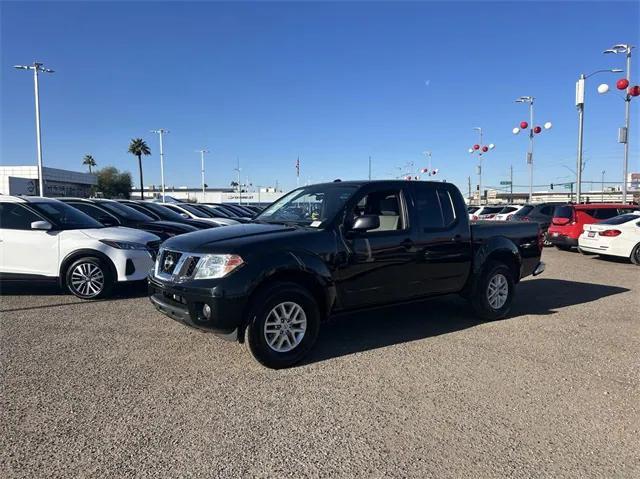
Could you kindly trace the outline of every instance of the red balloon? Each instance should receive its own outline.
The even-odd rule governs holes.
[[[534,129],[534,133],[538,134],[539,133],[543,130],[542,129],[540,126],[536,126]]]
[[[522,129],[526,129],[528,127],[528,123],[526,121],[522,121],[520,124],[520,128]]]
[[[487,152],[488,151],[488,147],[487,146],[483,146],[482,149],[483,152]]]
[[[636,86],[631,87],[629,91],[629,94],[634,97],[640,96],[640,86],[636,85]]]
[[[627,88],[629,85],[629,81],[625,78],[621,79],[619,79],[616,84],[616,86],[619,90],[623,90]]]
[[[480,147],[481,146],[477,144],[476,143],[473,147],[474,150],[478,150]]]

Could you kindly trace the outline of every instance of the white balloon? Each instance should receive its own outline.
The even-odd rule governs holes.
[[[473,151],[473,148],[469,148],[468,152],[471,153],[473,153],[474,149]]]
[[[544,128],[547,130],[551,129],[552,128],[552,124],[551,122],[547,122],[544,124]]]
[[[520,132],[520,128],[516,128],[518,127],[514,128],[513,128],[512,132],[515,136],[516,135]]]
[[[489,149],[491,150],[495,148],[495,144],[489,144]]]
[[[597,89],[598,93],[601,94],[606,94],[609,90],[609,85],[607,84],[600,84]]]

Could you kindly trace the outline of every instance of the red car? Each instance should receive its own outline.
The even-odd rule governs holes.
[[[578,238],[581,235],[586,224],[593,224],[626,213],[638,210],[638,206],[621,204],[611,204],[604,203],[600,204],[580,204],[560,206],[555,209],[554,216],[551,224],[548,230],[548,240],[558,248],[567,250],[578,246]]]

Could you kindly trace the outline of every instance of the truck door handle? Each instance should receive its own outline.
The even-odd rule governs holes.
[[[461,235],[459,234],[457,234],[450,239],[455,242],[459,242],[461,239]]]

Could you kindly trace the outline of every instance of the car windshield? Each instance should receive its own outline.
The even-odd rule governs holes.
[[[167,220],[180,222],[184,222],[184,217],[181,216],[176,212],[170,209],[154,203],[149,202],[142,204],[136,204],[141,208],[150,210],[155,213],[161,218]]]
[[[599,222],[599,224],[618,225],[626,223],[635,220],[640,220],[640,214],[624,214]]]
[[[53,224],[65,230],[70,229],[100,228],[104,227],[103,225],[86,214],[73,207],[61,202],[30,202],[29,205],[31,207]]]
[[[561,218],[572,219],[573,217],[573,207],[571,206],[560,206],[555,209],[554,213],[554,217]]]
[[[101,201],[96,204],[114,214],[118,217],[133,221],[142,222],[146,222],[153,221],[153,218],[134,209],[116,202],[112,201]]]
[[[254,218],[257,222],[290,223],[318,227],[334,218],[338,212],[359,187],[355,185],[334,183],[308,186],[294,190],[275,202]]]
[[[476,206],[472,207],[471,206],[467,208],[468,213],[471,214],[472,214],[479,210],[479,207]]]
[[[204,206],[214,214],[218,217],[226,218],[230,218],[230,215],[225,211],[223,209],[216,206],[208,205],[202,205]]]
[[[195,216],[201,218],[212,218],[214,214],[205,213],[207,212],[203,211],[199,208],[192,205],[186,204],[180,204],[179,206],[185,210],[191,213]]]
[[[530,213],[533,209],[534,207],[531,205],[524,205],[520,210],[513,214],[516,216],[525,216]]]
[[[497,213],[502,214],[511,213],[517,209],[517,207],[511,206],[507,206],[503,208]]]

